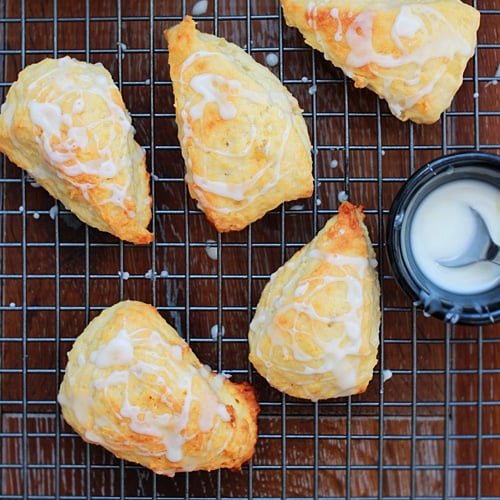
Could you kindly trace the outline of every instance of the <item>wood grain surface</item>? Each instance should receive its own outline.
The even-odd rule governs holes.
[[[102,62],[118,83],[133,118],[137,141],[146,148],[154,200],[154,244],[143,247],[132,246],[82,224],[5,158],[1,156],[0,267],[1,328],[0,343],[0,498],[500,498],[500,328],[496,325],[482,328],[446,325],[417,311],[393,280],[384,247],[388,211],[394,197],[409,175],[428,161],[448,152],[478,149],[500,154],[500,86],[493,80],[500,60],[500,0],[474,1],[482,13],[476,57],[468,64],[464,82],[450,109],[437,124],[424,126],[400,122],[389,113],[386,104],[368,91],[358,89],[318,53],[307,47],[298,32],[284,25],[277,0],[209,0],[207,13],[199,18],[198,29],[223,36],[245,48],[262,64],[267,53],[276,53],[282,64],[271,68],[297,98],[304,110],[314,147],[315,194],[311,199],[288,203],[241,232],[218,235],[187,194],[175,123],[172,91],[163,31],[191,11],[195,1],[0,0],[0,100],[23,67],[47,57],[68,55],[93,62]],[[189,343],[202,362],[231,374],[234,380],[249,380],[255,385],[261,404],[259,438],[254,459],[242,471],[180,474],[172,479],[157,476],[133,464],[121,462],[99,447],[86,445],[63,421],[55,399],[70,347],[89,320],[105,308],[126,297],[152,303]],[[313,404],[283,396],[269,387],[248,365],[247,329],[260,293],[273,271],[313,236],[336,211],[341,190],[366,209],[367,223],[379,260],[383,313],[380,358],[373,381],[363,395]],[[209,258],[207,246],[215,247],[217,259]],[[212,336],[217,326],[224,327],[224,336]],[[389,368],[392,378],[382,381]]]

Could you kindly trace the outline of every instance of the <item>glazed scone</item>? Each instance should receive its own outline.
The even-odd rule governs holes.
[[[85,441],[101,445],[120,458],[141,464],[159,474],[171,476],[178,472],[224,468],[237,469],[252,457],[257,437],[257,416],[259,409],[252,387],[248,383],[236,384],[223,375],[215,373],[201,363],[186,343],[152,306],[136,301],[122,301],[107,309],[91,321],[85,330],[77,339],[69,354],[65,373],[58,395],[64,418]]]
[[[164,32],[168,42],[170,72],[173,84],[178,135],[186,168],[186,181],[191,195],[214,226],[221,232],[242,229],[285,201],[309,197],[313,190],[311,146],[306,125],[297,101],[273,74],[239,47],[221,38],[198,32],[193,21],[188,15],[183,22]]]
[[[134,141],[134,130],[120,93],[107,70],[100,64],[91,64],[65,57],[58,59],[48,58],[25,68],[11,87],[1,108],[0,121],[0,151],[6,154],[11,161],[26,171],[55,198],[59,200],[81,220],[89,225],[133,243],[150,243],[154,237],[147,229],[151,216],[151,201],[148,174],[145,163],[145,151]]]
[[[249,331],[250,361],[259,373],[275,388],[289,395],[314,401],[356,394],[364,391],[372,377],[377,360],[380,316],[379,285],[375,268],[375,255],[363,220],[364,216],[360,207],[344,202],[339,209],[339,214],[331,219],[312,241],[306,245],[272,275],[260,298]]]
[[[454,96],[462,83],[464,70],[476,47],[476,33],[479,27],[480,15],[476,9],[458,0],[424,0],[420,1],[382,0],[374,2],[369,0],[281,0],[286,23],[299,29],[308,44],[323,53],[325,58],[344,71],[347,76],[353,79],[356,87],[367,87],[386,100],[391,111],[397,118],[427,124],[434,123],[450,105]]]

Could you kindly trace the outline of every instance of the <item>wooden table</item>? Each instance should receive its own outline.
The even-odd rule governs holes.
[[[386,104],[369,91],[355,89],[351,81],[304,44],[299,32],[284,25],[277,0],[213,0],[197,26],[246,47],[255,59],[265,64],[265,55],[275,53],[281,63],[272,68],[297,98],[304,110],[314,148],[315,193],[310,199],[287,203],[240,233],[217,234],[187,194],[176,129],[166,44],[161,33],[191,11],[194,1],[68,1],[0,0],[0,98],[23,67],[47,56],[69,56],[104,64],[119,84],[152,173],[154,244],[139,248],[85,226],[2,156],[0,185],[1,271],[0,400],[0,498],[319,498],[500,498],[500,327],[495,325],[482,328],[446,325],[417,311],[393,280],[384,249],[387,218],[392,200],[409,175],[428,161],[443,154],[476,149],[500,153],[500,87],[494,78],[500,59],[500,0],[481,0],[473,3],[483,12],[476,57],[468,64],[464,82],[450,109],[436,125],[422,126],[397,121],[388,111]],[[152,303],[189,343],[203,362],[231,374],[234,380],[250,380],[257,389],[261,406],[259,439],[253,461],[240,472],[178,474],[174,479],[156,476],[136,465],[121,462],[99,447],[86,445],[63,421],[56,400],[68,350],[87,322],[104,308],[126,297]],[[271,389],[248,365],[247,330],[260,293],[272,272],[315,234],[336,211],[341,190],[366,209],[367,223],[379,260],[383,312],[380,357],[374,377],[365,395],[313,404],[286,397]],[[213,244],[219,257],[213,261],[205,249]],[[212,333],[223,325],[224,336]]]

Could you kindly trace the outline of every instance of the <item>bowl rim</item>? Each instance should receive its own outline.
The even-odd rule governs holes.
[[[480,294],[458,294],[442,289],[423,276],[421,271],[404,257],[403,253],[408,246],[402,242],[401,229],[405,220],[407,209],[418,195],[423,198],[434,189],[450,181],[457,180],[457,172],[468,167],[469,178],[480,180],[485,178],[479,176],[473,177],[471,167],[482,167],[477,173],[491,172],[491,176],[498,179],[500,190],[500,155],[481,151],[467,151],[440,156],[430,161],[417,170],[408,178],[394,198],[390,209],[386,233],[386,254],[393,274],[400,287],[413,301],[414,305],[423,310],[427,314],[453,324],[480,325],[492,324],[500,321],[500,284]],[[475,296],[477,300],[467,300]],[[482,294],[484,299],[478,299]]]

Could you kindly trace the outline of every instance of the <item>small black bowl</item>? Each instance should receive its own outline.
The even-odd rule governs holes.
[[[488,153],[474,151],[443,156],[428,163],[411,176],[394,199],[389,216],[387,236],[387,253],[393,273],[401,287],[414,302],[414,304],[428,314],[447,322],[473,325],[490,324],[500,320],[500,288],[498,284],[492,288],[473,294],[456,293],[442,288],[428,279],[420,269],[413,256],[410,238],[410,228],[417,207],[433,190],[449,182],[460,180],[473,180],[485,182],[500,189],[500,156]]]

